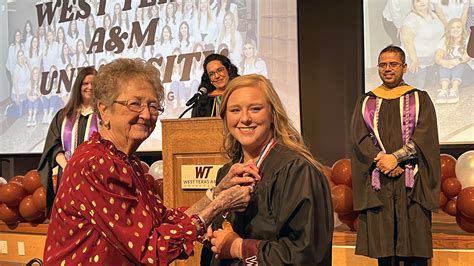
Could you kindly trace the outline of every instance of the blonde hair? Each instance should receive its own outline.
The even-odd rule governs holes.
[[[230,34],[230,43],[228,43],[229,50],[233,51],[236,47],[236,34],[240,34],[236,29],[235,24],[234,17],[233,13],[229,11],[230,12],[226,12],[224,16],[224,21],[226,17],[230,17],[231,19],[231,27],[228,32],[227,29],[222,30],[219,35],[217,43],[219,44],[219,45],[223,43],[223,39],[225,38],[226,34]]]
[[[452,18],[448,23],[446,29],[445,39],[446,53],[450,55],[453,51],[456,45],[457,44],[455,39],[451,34],[451,27],[456,23],[460,23],[461,25],[462,31],[461,38],[459,41],[458,45],[460,45],[461,46],[459,50],[462,54],[466,51],[465,44],[466,46],[467,32],[465,28],[461,19],[457,18]]]
[[[264,92],[268,100],[272,114],[273,122],[272,129],[274,138],[278,140],[278,142],[290,149],[298,153],[302,156],[312,165],[318,170],[322,170],[322,166],[311,154],[304,142],[300,134],[292,124],[283,106],[283,105],[270,80],[261,75],[254,74],[237,77],[228,84],[223,96],[220,113],[221,118],[224,120],[224,128],[223,132],[224,136],[223,150],[229,159],[233,160],[237,160],[241,157],[242,151],[241,145],[231,134],[227,126],[226,119],[227,104],[231,94],[238,89],[244,87],[250,87],[257,88]]]

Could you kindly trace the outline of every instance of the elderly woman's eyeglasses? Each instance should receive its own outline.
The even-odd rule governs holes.
[[[380,63],[377,65],[379,70],[383,70],[387,68],[387,67],[391,69],[396,69],[405,64],[398,62],[390,62],[388,63]]]
[[[227,69],[223,66],[218,68],[217,68],[215,72],[214,71],[210,71],[208,74],[208,75],[210,78],[214,78],[216,75],[217,73],[220,76],[222,76],[224,71]]]
[[[161,106],[156,102],[152,102],[147,104],[143,104],[138,100],[122,100],[124,101],[118,100],[116,100],[112,103],[117,103],[127,107],[131,111],[139,113],[143,111],[147,105],[149,111],[151,115],[160,115],[164,112],[164,108]]]

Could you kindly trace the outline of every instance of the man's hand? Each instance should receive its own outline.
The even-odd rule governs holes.
[[[378,155],[374,158],[374,162],[376,162],[376,165],[379,170],[385,174],[389,174],[398,164],[396,157],[392,154],[386,154],[381,152],[377,154]]]
[[[397,166],[396,168],[391,171],[388,175],[390,177],[396,177],[401,175],[404,171],[401,167]]]

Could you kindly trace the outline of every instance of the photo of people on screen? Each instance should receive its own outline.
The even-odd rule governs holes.
[[[97,69],[117,58],[141,58],[152,63],[159,69],[165,90],[165,112],[161,118],[176,118],[186,109],[185,102],[199,89],[204,58],[211,53],[226,54],[237,66],[245,64],[245,73],[256,73],[267,75],[265,59],[256,57],[259,46],[258,30],[259,24],[259,5],[233,0],[161,0],[151,4],[140,1],[106,1],[103,8],[98,0],[85,1],[87,9],[78,2],[69,1],[69,10],[62,16],[64,2],[56,8],[55,1],[49,2],[29,1],[8,3],[8,47],[4,47],[6,55],[4,62],[9,98],[0,105],[0,111],[5,114],[0,133],[14,137],[21,128],[28,128],[30,133],[41,132],[38,137],[19,145],[0,147],[0,151],[41,151],[49,123],[54,113],[66,103],[76,75],[84,67],[93,66]],[[149,139],[161,138],[159,128]],[[253,52],[245,52],[245,45],[252,46]],[[55,94],[54,105],[52,111],[49,103]],[[34,69],[36,76],[32,82]],[[191,117],[190,111],[185,117]]]
[[[474,51],[474,43],[469,44],[472,28],[474,21],[474,1],[470,0],[387,0],[382,3],[375,0],[365,0],[364,9],[365,21],[364,25],[366,69],[365,73],[366,79],[365,92],[376,86],[376,68],[377,50],[389,45],[399,45],[406,54],[407,71],[403,78],[405,82],[428,92],[434,102],[439,124],[439,137],[442,144],[474,143],[474,117],[469,114],[474,107],[472,100],[474,96],[474,66],[473,53],[469,54],[469,46]],[[382,21],[379,26],[373,23]]]

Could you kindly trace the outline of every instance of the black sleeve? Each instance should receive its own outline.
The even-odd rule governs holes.
[[[272,204],[275,211],[275,219],[276,225],[286,235],[278,237],[275,241],[264,240],[260,242],[257,258],[262,265],[331,265],[333,222],[333,211],[329,186],[323,174],[304,160],[295,160],[278,172],[272,198]]]
[[[373,160],[380,151],[380,150],[375,144],[364,121],[362,113],[362,103],[365,96],[359,101],[354,110],[351,123],[351,140],[352,152],[351,156],[352,176],[353,202],[354,211],[358,211],[383,205],[374,193],[371,183],[371,170],[374,166]]]
[[[50,126],[46,137],[45,144],[41,158],[37,169],[40,175],[41,181],[46,190],[47,196],[47,209],[50,209],[53,203],[54,197],[55,196],[53,188],[52,177],[52,169],[58,165],[55,159],[58,153],[63,152],[61,137],[61,132],[62,120],[61,120],[63,109],[60,109],[56,114],[50,124]]]
[[[423,91],[419,91],[419,113],[418,122],[415,128],[412,138],[415,144],[417,153],[416,156],[418,162],[419,170],[416,180],[415,186],[412,192],[413,199],[425,208],[429,210],[435,210],[439,208],[440,176],[440,152],[437,126],[436,113],[433,105],[427,93]]]
[[[210,117],[212,113],[213,103],[214,98],[213,97],[209,97],[208,94],[205,94],[200,97],[199,98],[194,107],[192,110],[191,117]]]

